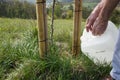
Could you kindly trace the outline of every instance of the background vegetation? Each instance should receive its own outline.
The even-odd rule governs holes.
[[[33,18],[31,19],[36,19],[36,15],[35,4],[31,3],[28,2],[23,0],[24,1],[14,0],[0,0],[0,17],[4,17],[15,18],[21,18],[28,19]]]
[[[49,47],[49,52],[47,56],[46,55],[44,59],[42,59],[39,57],[38,48],[38,41],[37,36],[36,21],[34,20],[14,19],[3,18],[0,18],[0,65],[0,80],[100,80],[104,77],[110,74],[109,73],[109,72],[111,69],[110,65],[105,63],[97,63],[97,65],[92,62],[94,61],[91,60],[83,54],[82,53],[76,57],[72,57],[71,52],[71,48],[68,46],[71,41],[72,37],[70,33],[72,32],[73,28],[72,29],[73,23],[72,25],[72,20],[55,20],[55,28],[54,39],[56,43],[55,43]],[[66,43],[67,46],[65,48],[64,44],[60,44],[59,46],[58,42],[61,43]],[[81,24],[84,25],[84,22]]]
[[[33,3],[28,2],[24,0],[20,1],[22,0],[18,1],[20,0],[0,0],[0,17],[18,18],[29,19],[36,19],[36,13],[35,4]],[[73,3],[68,4],[64,4],[58,1],[56,1],[55,10],[55,16],[54,14],[55,19],[61,18],[62,19],[72,19],[73,17],[73,11],[74,7]],[[87,18],[90,14],[93,9],[97,4],[100,1],[98,0],[85,0],[83,4],[83,19],[87,19]],[[114,10],[114,11],[110,19],[114,22],[114,23],[119,24],[120,20],[120,10],[118,5],[118,8]],[[50,7],[47,7],[47,12],[50,19],[52,12],[52,6],[48,6]]]
[[[71,54],[73,27],[73,19],[72,21],[73,15],[73,9],[74,7],[72,3],[70,4],[63,4],[59,2],[58,1],[55,6],[55,10],[54,37],[54,44],[49,46],[49,51],[48,55],[46,55],[44,59],[43,59],[39,57],[38,46],[38,37],[37,39],[38,34],[36,26],[36,16],[35,5],[34,3],[30,3],[26,1],[22,0],[23,1],[13,0],[0,0],[0,80],[101,80],[105,77],[108,76],[111,69],[111,64],[107,64],[106,62],[101,63],[101,62],[96,63],[96,64],[81,52],[80,53],[77,57],[73,57]],[[83,13],[82,28],[84,28],[86,19],[89,15],[96,4],[97,4],[98,0],[91,0],[84,0],[83,9]],[[48,20],[48,36],[49,36],[48,40],[50,41],[51,26],[51,13],[52,9],[50,5],[48,8],[47,6]],[[115,11],[113,13],[111,19],[113,21],[117,24],[120,22],[120,9],[118,6]]]

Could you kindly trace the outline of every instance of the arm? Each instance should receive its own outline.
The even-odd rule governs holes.
[[[103,0],[100,1],[102,2],[98,3],[98,4],[91,13],[86,22],[86,28],[87,32],[92,31],[92,26],[94,23],[100,12],[102,8],[103,4]]]
[[[99,5],[101,7],[99,8],[95,8],[91,14],[88,18],[87,20],[86,29],[87,31],[91,30],[93,35],[99,35],[103,34],[106,29],[108,21],[109,18],[113,10],[119,2],[120,0],[102,0]]]
[[[92,27],[92,34],[96,36],[96,35],[100,35],[104,33],[107,27],[108,21],[109,18],[112,12],[119,2],[120,0],[104,0],[104,3],[102,8],[99,14]]]
[[[100,12],[99,16],[107,18],[109,18],[112,12],[119,2],[120,0],[103,0],[104,2],[103,7]]]

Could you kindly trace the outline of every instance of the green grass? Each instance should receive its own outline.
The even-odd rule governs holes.
[[[68,44],[69,48],[70,49],[72,45],[73,29],[73,22],[74,24],[73,20],[64,20],[66,19],[62,20],[64,19],[58,19],[60,20],[55,20],[54,25],[54,37],[53,38],[55,42],[66,43]],[[82,27],[83,25],[82,30],[83,30],[85,23],[84,21],[82,24]],[[49,31],[50,29],[51,25],[50,27],[49,25]],[[51,24],[49,21],[48,24]],[[81,32],[82,32],[82,31],[81,30]],[[49,32],[49,34],[50,34],[50,33]]]
[[[55,44],[55,43],[52,45],[50,45],[48,55],[46,55],[44,59],[39,58],[38,45],[37,30],[36,25],[36,21],[34,20],[14,19],[12,19],[0,18],[0,80],[101,80],[104,76],[109,75],[109,70],[110,72],[111,68],[108,63],[107,65],[106,63],[102,64],[99,63],[98,65],[94,64],[90,59],[83,54],[82,53],[80,54],[76,57],[72,57],[70,54],[71,51],[70,48],[66,49]],[[54,42],[57,42],[70,44],[72,39],[73,21],[71,20],[55,20],[54,33]],[[49,27],[49,33],[50,31],[50,25]],[[84,25],[84,21],[83,24],[81,25]]]

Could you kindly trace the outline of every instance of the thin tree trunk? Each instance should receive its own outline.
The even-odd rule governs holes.
[[[53,4],[52,11],[52,17],[51,30],[51,42],[53,45],[53,40],[54,28],[54,16],[55,4],[56,0],[53,0]]]

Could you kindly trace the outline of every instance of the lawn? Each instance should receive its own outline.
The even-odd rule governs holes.
[[[34,20],[16,19],[0,18],[0,80],[101,80],[104,76],[109,75],[109,72],[111,69],[110,65],[105,63],[101,64],[102,63],[95,64],[87,57],[81,52],[78,56],[75,57],[71,56],[71,47],[72,39],[73,21],[71,20],[55,20],[54,29],[54,44],[49,46],[49,50],[48,55],[46,55],[44,59],[39,58],[38,45],[37,30],[36,25],[36,21]],[[48,35],[50,35],[50,21],[48,21]],[[58,43],[63,43],[67,45],[66,48],[63,44],[63,46],[58,45]],[[82,25],[83,27],[85,23],[83,21]]]

